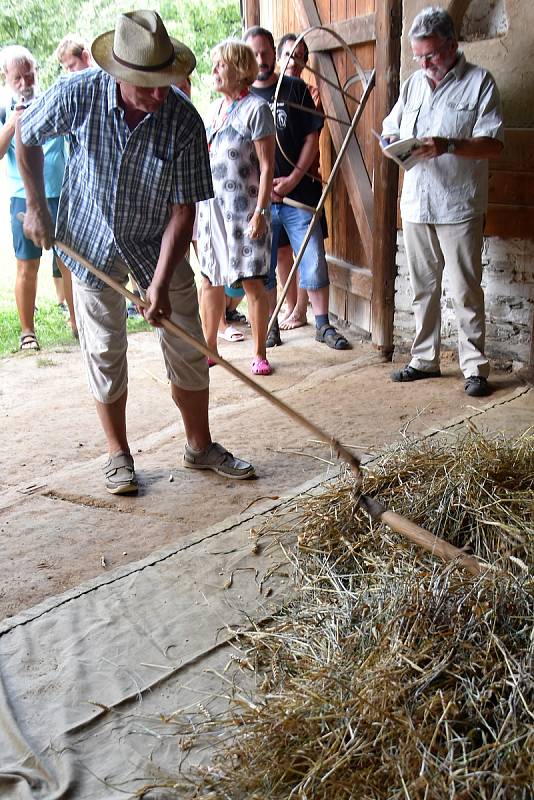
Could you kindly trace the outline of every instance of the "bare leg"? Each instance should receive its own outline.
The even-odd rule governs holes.
[[[307,325],[307,319],[308,294],[305,289],[297,288],[298,270],[292,280],[286,296],[286,304],[287,310],[285,315],[280,322],[280,329],[285,330],[290,330]],[[285,246],[278,249],[278,259],[277,268],[280,281],[284,286],[293,264],[293,252],[290,246]]]
[[[61,305],[65,302],[66,298],[63,281],[63,277],[59,277],[53,276],[53,280],[55,287],[56,295],[58,304]]]
[[[103,403],[95,399],[95,403],[98,415],[107,440],[108,452],[110,456],[117,455],[119,452],[130,453],[126,431],[126,405],[128,393],[126,389],[122,396],[111,403]]]
[[[295,306],[290,314],[286,315],[280,323],[280,328],[283,330],[292,330],[307,325],[308,293],[306,289],[298,288],[297,297],[297,301]]]
[[[217,353],[217,334],[221,317],[225,313],[224,286],[212,286],[206,278],[203,278],[202,284],[201,307],[201,316],[204,335],[209,348]]]
[[[15,284],[15,296],[21,327],[21,334],[34,333],[34,321],[35,303],[37,287],[37,277],[40,259],[22,260],[17,259],[17,270]]]
[[[293,264],[293,252],[290,245],[286,245],[278,248],[277,255],[277,271],[280,284],[284,286],[286,282]],[[286,296],[286,314],[284,320],[288,318],[292,313],[297,301],[297,284],[295,275],[292,280]]]
[[[327,286],[321,289],[315,290],[309,290],[308,292],[314,315],[316,316],[321,315],[328,314],[329,296],[329,287]]]
[[[70,324],[73,335],[77,338],[78,332],[76,323],[74,306],[72,280],[70,271],[58,257],[57,259],[57,264],[62,274],[62,278],[65,298],[69,311],[70,319]]]
[[[173,384],[171,388],[172,398],[180,411],[183,420],[187,444],[195,450],[203,450],[209,446],[211,439],[208,416],[209,394],[209,389],[194,391],[182,389]]]
[[[249,279],[243,281],[243,286],[247,297],[249,312],[249,316],[254,348],[254,359],[266,359],[266,338],[268,322],[269,308],[269,301],[267,292],[262,279]]]

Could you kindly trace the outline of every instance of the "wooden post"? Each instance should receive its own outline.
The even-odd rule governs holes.
[[[244,31],[253,26],[260,25],[260,0],[243,0],[241,7],[242,9],[242,19]]]
[[[372,314],[372,343],[383,355],[386,360],[391,358],[393,350],[394,295],[397,218],[398,166],[390,159],[384,158],[376,141],[374,164],[374,216],[376,227],[373,243],[373,257],[372,266],[373,284],[371,310]],[[383,118],[388,114],[398,97],[402,19],[402,0],[376,0],[376,49],[375,60],[376,78],[375,101],[375,129],[380,131]]]
[[[341,170],[348,196],[368,262],[371,262],[373,254],[373,235],[374,225],[373,210],[374,204],[371,184],[357,138],[353,136],[348,144],[347,157],[341,162]],[[351,119],[344,98],[333,86],[340,84],[331,53],[313,52],[319,66],[318,72],[330,82],[321,81],[321,100],[326,113],[333,117],[350,125]],[[317,0],[295,0],[294,6],[303,28],[321,26],[322,22],[317,7]],[[346,134],[346,127],[329,119],[328,126],[335,151],[339,152]]]

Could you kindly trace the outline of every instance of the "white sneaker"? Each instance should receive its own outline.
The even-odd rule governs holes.
[[[183,466],[188,469],[211,470],[225,477],[235,479],[245,479],[253,476],[255,473],[254,467],[249,463],[236,457],[219,444],[213,441],[205,450],[198,452],[195,451],[186,443],[183,461]]]

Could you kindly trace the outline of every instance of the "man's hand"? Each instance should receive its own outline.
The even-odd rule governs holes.
[[[154,327],[162,327],[161,322],[162,318],[170,319],[171,313],[171,308],[168,289],[166,286],[159,286],[152,281],[146,292],[146,300],[149,304],[149,308],[140,308],[142,314],[148,323]]]
[[[24,110],[23,106],[17,106],[6,120],[4,124],[0,129],[0,159],[4,158],[8,150],[16,131],[16,124],[19,117],[20,117]]]
[[[23,230],[26,237],[32,240],[36,246],[48,250],[51,248],[54,241],[54,227],[48,207],[46,203],[36,205],[28,204],[24,215]]]
[[[22,115],[27,106],[19,104],[15,108],[10,116],[6,121],[5,125],[11,129],[14,135],[16,127],[16,123],[19,117]]]
[[[422,145],[416,148],[412,152],[413,155],[422,160],[426,160],[438,157],[446,153],[447,153],[448,139],[443,137],[430,137],[421,139]]]
[[[283,197],[287,196],[292,192],[296,185],[292,178],[289,176],[284,176],[280,177],[273,178],[272,197],[273,202],[281,202]]]

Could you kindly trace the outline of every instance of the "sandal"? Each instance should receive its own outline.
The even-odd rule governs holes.
[[[350,345],[346,338],[335,329],[329,322],[316,329],[315,337],[316,341],[326,343],[331,349],[342,350],[350,349]]]
[[[19,347],[20,351],[39,351],[40,347],[36,337],[34,333],[28,333],[20,336],[20,342]]]
[[[246,323],[247,321],[246,316],[240,313],[236,309],[232,310],[226,310],[226,321],[229,322]]]
[[[244,334],[231,325],[222,332],[218,331],[217,337],[225,340],[229,342],[239,342],[244,340]]]
[[[252,374],[256,375],[265,376],[272,374],[272,368],[267,359],[261,358],[257,358],[252,362],[251,369]]]

